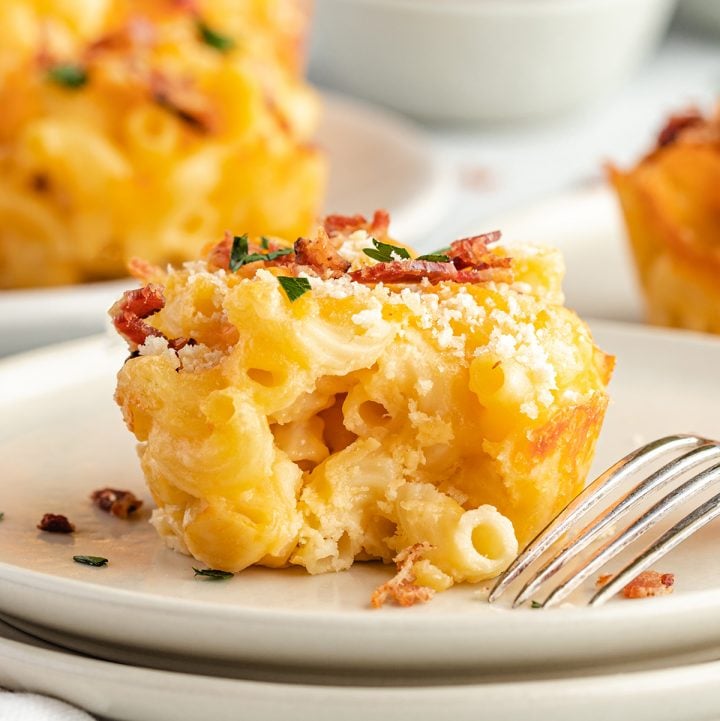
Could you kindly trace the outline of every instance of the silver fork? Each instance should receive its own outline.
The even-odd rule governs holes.
[[[492,603],[507,591],[508,587],[536,563],[541,566],[524,585],[513,601],[513,608],[527,602],[541,587],[592,543],[611,531],[615,522],[619,521],[644,498],[680,478],[685,472],[720,459],[720,442],[692,435],[672,435],[650,442],[619,460],[589,485],[532,541],[499,578],[488,597]],[[533,602],[534,607],[550,607],[559,603],[609,561],[676,508],[720,480],[720,462],[692,476],[662,498],[592,554],[569,578],[555,586],[542,603]],[[701,528],[720,515],[720,493],[702,504],[679,521],[620,571],[590,599],[589,606],[598,606],[613,596],[637,575]],[[637,475],[647,473],[648,467],[669,453],[682,453],[634,485],[627,493],[574,534],[570,535],[583,516],[622,484]],[[567,533],[570,539],[542,566],[540,557]]]

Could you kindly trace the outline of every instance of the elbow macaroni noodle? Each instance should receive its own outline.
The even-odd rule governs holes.
[[[294,237],[310,230],[324,190],[325,164],[311,142],[318,118],[318,101],[301,79],[302,42],[308,21],[305,0],[4,0],[0,5],[0,254],[0,288],[58,284],[123,276],[129,258],[139,255],[153,262],[178,262],[197,256],[205,240],[233,227]],[[229,50],[221,50],[202,40],[200,28],[206,26],[234,44]],[[53,72],[71,67],[86,74],[78,85],[53,80]]]
[[[142,468],[158,507],[152,520],[166,543],[215,567],[236,572],[252,564],[270,566],[303,565],[311,574],[345,570],[356,560],[379,559],[389,563],[398,552],[419,543],[430,546],[413,568],[417,582],[439,590],[457,582],[477,582],[500,574],[517,552],[583,485],[605,410],[612,359],[596,348],[585,324],[561,304],[562,263],[556,251],[513,247],[514,283],[366,285],[344,278],[309,277],[311,289],[292,303],[277,281],[278,268],[267,268],[242,276],[197,262],[168,272],[149,271],[145,280],[161,284],[167,304],[147,321],[169,338],[192,337],[196,343],[174,352],[165,338],[149,337],[119,373],[116,397],[127,424],[139,440]],[[370,244],[366,233],[353,235],[355,248]],[[347,257],[359,262],[348,241],[344,246]]]

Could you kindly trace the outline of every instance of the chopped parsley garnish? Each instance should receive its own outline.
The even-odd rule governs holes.
[[[543,608],[543,606],[540,602],[533,600],[531,603],[531,608],[534,609],[539,609]]]
[[[269,240],[266,236],[261,236],[261,245],[262,249],[267,250],[269,249]]]
[[[96,556],[82,555],[76,555],[72,557],[76,563],[96,567],[100,567],[104,566],[108,564],[108,559],[103,557]]]
[[[419,256],[418,256],[417,260],[423,260],[433,262],[439,262],[446,263],[451,261],[448,255],[438,252],[428,254]]]
[[[88,73],[82,66],[73,64],[60,64],[52,67],[47,71],[48,78],[53,82],[66,88],[77,89],[83,87],[88,81]]]
[[[245,263],[244,259],[249,255],[248,244],[248,238],[247,234],[240,236],[234,236],[230,257],[229,267],[232,272],[236,271]]]
[[[4,520],[4,512],[0,512],[0,521]]]
[[[400,259],[410,259],[410,255],[407,250],[401,247],[383,243],[372,237],[372,242],[375,247],[362,249],[363,253],[372,258],[380,262],[391,262]]]
[[[247,234],[240,236],[235,236],[231,250],[229,267],[232,272],[236,272],[241,267],[246,264],[257,261],[270,261],[293,252],[293,248],[283,248],[266,253],[250,253]],[[263,237],[262,248],[268,248],[267,239]]]
[[[282,287],[290,301],[293,302],[312,289],[309,280],[306,278],[300,278],[284,276],[278,276],[278,281]]]
[[[197,20],[197,29],[200,40],[206,44],[222,53],[228,53],[236,47],[236,43],[233,38],[214,29],[201,20]]]
[[[195,576],[199,576],[214,580],[225,580],[233,577],[234,573],[216,569],[200,569],[193,567],[193,569]]]
[[[266,253],[256,253],[248,255],[244,263],[248,263],[260,260],[271,261],[275,259],[292,253],[293,252],[293,248],[280,248],[280,249]]]

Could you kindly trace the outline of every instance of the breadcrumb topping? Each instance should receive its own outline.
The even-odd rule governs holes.
[[[556,371],[542,337],[531,321],[525,322],[519,319],[523,316],[522,294],[515,286],[491,281],[486,284],[490,290],[501,293],[506,308],[499,308],[490,296],[480,301],[464,286],[449,288],[422,283],[396,290],[381,282],[371,285],[355,282],[346,275],[336,278],[323,278],[301,272],[298,277],[308,278],[313,294],[319,299],[328,298],[340,300],[354,297],[367,307],[351,316],[353,324],[371,330],[383,322],[383,307],[391,306],[402,307],[408,311],[420,329],[428,330],[438,347],[466,367],[473,357],[492,357],[520,368],[533,385],[533,395],[521,407],[521,412],[532,420],[539,417],[541,407],[549,407],[553,402],[553,393],[557,388]],[[224,269],[210,270],[205,261],[196,261],[183,264],[182,271],[169,269],[168,276],[181,272],[187,273],[189,282],[209,281],[217,288],[212,302],[220,309],[228,290],[227,273]],[[186,345],[178,353],[183,369],[193,373],[215,366],[222,360],[222,352],[212,350],[202,344]],[[369,236],[365,230],[356,230],[344,241],[340,251],[347,260],[359,262],[360,249],[367,246]],[[461,323],[470,333],[483,327],[490,318],[493,326],[486,343],[474,349],[469,358],[467,333],[456,333],[455,326]],[[151,337],[139,348],[141,355],[176,355],[164,338]],[[277,276],[265,268],[258,268],[253,277],[241,279],[240,283],[267,282],[277,284]],[[432,381],[419,381],[418,390],[424,396],[432,389]]]
[[[414,570],[415,564],[421,560],[424,554],[434,548],[428,543],[417,543],[402,550],[393,560],[397,565],[397,571],[393,578],[380,586],[374,591],[371,597],[371,604],[373,608],[381,608],[389,598],[399,605],[405,607],[429,601],[434,595],[434,590],[428,587],[416,585],[416,578]]]

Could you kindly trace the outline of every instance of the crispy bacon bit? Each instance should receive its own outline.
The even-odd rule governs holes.
[[[636,599],[668,594],[672,593],[675,581],[675,576],[671,573],[661,573],[654,571],[644,571],[626,585],[622,590],[623,597],[630,599]],[[613,578],[613,574],[604,574],[597,578],[596,584],[599,588],[605,585]]]
[[[126,339],[133,349],[142,344],[151,336],[162,337],[162,332],[144,321],[159,311],[166,305],[161,286],[150,284],[141,288],[124,292],[122,298],[111,308],[110,313],[114,325],[117,331]]]
[[[457,240],[450,244],[450,249],[447,254],[458,269],[470,267],[477,269],[497,266],[508,267],[510,259],[497,256],[488,250],[488,244],[499,240],[501,236],[500,230]]]
[[[166,338],[169,348],[177,351],[194,341],[185,338],[167,339],[165,335],[158,329],[145,322],[145,319],[160,311],[166,305],[162,287],[154,284],[149,284],[141,288],[124,292],[122,298],[113,305],[109,312],[115,328],[126,340],[133,351],[143,344],[150,336]]]
[[[381,262],[370,266],[365,266],[350,273],[351,279],[361,283],[376,283],[380,282],[395,283],[417,283],[426,278],[432,285],[447,280],[453,280],[457,277],[458,271],[452,263],[448,263],[420,260],[405,260],[401,261]]]
[[[102,510],[119,518],[126,519],[143,505],[143,501],[137,498],[132,492],[109,488],[103,488],[93,492],[90,499]]]
[[[298,265],[306,266],[310,268],[321,277],[325,278],[342,276],[350,267],[350,263],[339,254],[337,246],[333,243],[324,229],[320,229],[316,239],[298,238],[294,245],[295,258]]]
[[[380,209],[375,211],[372,221],[369,222],[363,215],[346,216],[340,215],[330,215],[325,218],[323,224],[324,229],[331,238],[341,234],[350,234],[358,230],[364,230],[370,235],[379,239],[387,238],[390,219],[389,213],[385,210]]]
[[[208,99],[187,79],[173,79],[162,73],[155,71],[149,77],[150,92],[154,101],[184,122],[190,127],[200,133],[211,133],[217,128],[217,118],[211,107]]]
[[[508,268],[501,266],[476,269],[472,268],[458,270],[453,263],[418,260],[404,260],[378,264],[363,267],[349,274],[352,280],[362,283],[372,284],[381,282],[395,284],[418,283],[425,279],[432,285],[445,281],[451,281],[459,283],[476,283],[492,281],[501,282],[509,282],[513,279]]]
[[[44,532],[69,534],[75,532],[75,526],[70,522],[66,516],[59,514],[46,513],[36,527]]]
[[[368,233],[376,237],[387,237],[390,221],[389,213],[383,209],[375,211]]]
[[[670,573],[661,574],[654,571],[645,571],[624,587],[623,592],[624,597],[633,599],[661,595],[666,595],[672,593],[675,581],[674,575]]]
[[[661,148],[674,143],[683,131],[690,127],[702,124],[704,120],[702,116],[697,109],[691,109],[686,112],[681,114],[672,115],[666,123],[658,135],[657,142],[657,148]]]
[[[498,231],[453,241],[447,254],[451,262],[442,262],[419,260],[407,260],[387,262],[364,267],[349,274],[353,280],[363,283],[416,283],[426,279],[433,285],[443,281],[451,281],[461,283],[476,283],[492,281],[501,282],[512,282],[511,259],[494,254],[487,247],[489,243],[497,241],[501,235]]]
[[[614,574],[601,574],[596,580],[596,586],[601,587],[605,586],[612,578]]]
[[[294,275],[303,272],[323,278],[337,278],[345,276],[359,283],[415,284],[425,282],[434,285],[444,281],[460,283],[513,282],[511,258],[498,255],[487,246],[501,237],[499,231],[461,239],[452,243],[447,253],[449,260],[445,262],[415,259],[407,259],[375,263],[350,272],[351,263],[340,254],[341,236],[363,228],[375,237],[387,237],[389,214],[383,210],[377,210],[371,222],[361,215],[349,216],[329,215],[315,238],[300,238],[294,243],[293,253],[285,254],[273,260],[255,261],[239,268],[235,273],[245,277],[252,277],[261,262],[266,266],[285,266]],[[227,231],[223,240],[205,251],[209,270],[228,269],[233,245],[233,235]],[[272,252],[282,247],[272,243],[263,248],[249,242],[248,249],[251,254]]]
[[[229,231],[225,231],[223,240],[213,246],[207,253],[207,262],[210,270],[229,270],[230,257],[234,235]]]
[[[393,559],[397,566],[397,572],[392,579],[378,587],[371,596],[371,604],[373,608],[381,608],[389,597],[399,605],[404,607],[411,606],[416,603],[429,601],[435,593],[433,589],[415,584],[416,578],[412,567],[426,553],[434,547],[427,543],[418,543],[404,549]]]

